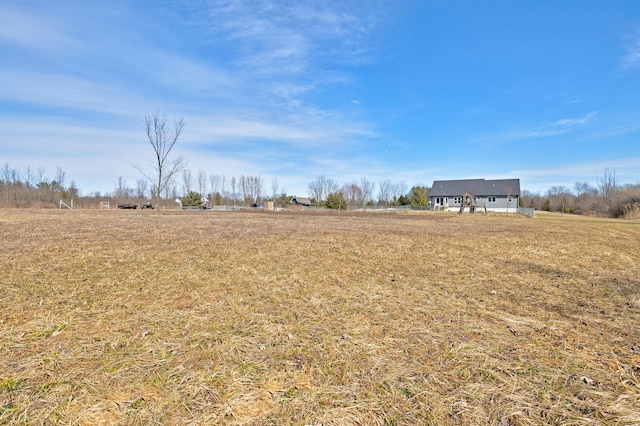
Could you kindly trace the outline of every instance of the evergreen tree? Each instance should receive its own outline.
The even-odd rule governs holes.
[[[428,195],[429,189],[424,187],[414,186],[411,190],[409,198],[411,206],[416,207],[426,207],[429,203],[429,199]]]
[[[347,204],[343,197],[342,193],[331,193],[327,196],[327,200],[325,206],[329,209],[343,210],[342,209],[346,210]]]
[[[194,191],[190,191],[188,195],[182,197],[181,201],[183,206],[192,206],[201,207],[203,203],[202,200],[202,195]]]

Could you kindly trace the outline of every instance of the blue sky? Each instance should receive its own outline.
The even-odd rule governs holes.
[[[175,153],[187,159],[191,173],[262,176],[268,189],[274,176],[289,195],[308,195],[308,184],[321,174],[344,184],[362,178],[431,185],[433,179],[486,178],[520,178],[523,190],[544,191],[555,185],[572,186],[577,181],[595,184],[606,168],[615,169],[618,182],[640,182],[640,1],[547,1],[509,0],[488,1],[324,0],[64,1],[0,1],[0,162],[21,169],[43,167],[50,178],[60,166],[86,196],[93,191],[112,192],[120,176],[132,187],[142,176],[131,164],[145,164],[153,157],[143,129],[144,116],[157,111],[171,118],[183,116],[187,126]]]

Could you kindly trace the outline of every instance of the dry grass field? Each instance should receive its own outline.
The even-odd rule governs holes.
[[[196,212],[2,210],[0,218],[0,424],[147,425],[539,425],[640,425],[640,222],[541,214],[535,219],[494,215],[322,213]]]

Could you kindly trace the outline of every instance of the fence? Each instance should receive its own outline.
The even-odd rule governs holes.
[[[533,208],[528,208],[518,207],[517,211],[518,211],[519,214],[524,215],[530,217],[535,217],[535,209]]]

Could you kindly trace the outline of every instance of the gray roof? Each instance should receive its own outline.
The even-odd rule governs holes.
[[[430,191],[430,197],[443,196],[451,197],[454,196],[461,196],[467,191],[476,196],[520,196],[520,179],[500,179],[496,180],[474,179],[467,179],[465,180],[450,180],[434,181]]]
[[[311,202],[309,198],[303,197],[297,197],[295,196],[291,199],[290,204],[299,204],[307,206],[311,206]]]

